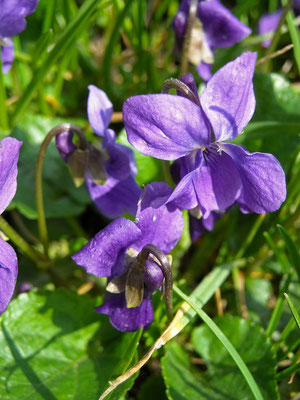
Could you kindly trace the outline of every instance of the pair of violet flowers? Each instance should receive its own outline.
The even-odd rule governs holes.
[[[7,73],[10,69],[14,59],[14,46],[11,37],[15,36],[25,30],[26,26],[26,22],[25,17],[26,17],[34,12],[38,4],[38,0],[0,0],[0,46],[2,65],[2,69],[3,73]]]

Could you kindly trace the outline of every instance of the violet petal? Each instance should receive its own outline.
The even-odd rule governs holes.
[[[136,183],[134,178],[131,174],[125,180],[119,180],[109,176],[108,177],[104,185],[98,185],[87,175],[85,181],[90,195],[93,201],[101,213],[109,218],[114,218],[127,212],[132,215],[135,215],[137,210],[137,205],[141,191],[140,187]]]
[[[124,273],[124,256],[128,247],[142,235],[140,229],[131,221],[124,218],[118,218],[112,222],[102,230],[77,253],[71,257],[76,263],[84,268],[87,272],[99,277],[108,277]]]
[[[0,46],[2,63],[2,70],[4,74],[8,73],[11,68],[12,64],[14,60],[14,47],[13,43],[11,39],[7,38],[6,41],[8,45],[6,46]]]
[[[11,137],[7,137],[2,139],[0,143],[0,161],[1,165],[0,174],[0,215],[4,211],[9,204],[13,198],[16,192],[17,184],[17,175],[18,171],[17,164],[19,156],[19,150],[23,142]]]
[[[273,212],[279,209],[286,196],[286,190],[285,175],[279,162],[273,155],[266,153],[250,153],[242,147],[234,144],[224,144],[224,147],[235,163],[241,177],[242,183],[242,191],[237,201],[240,205],[243,213],[254,212],[259,214],[267,212]]]
[[[282,13],[281,9],[272,13],[263,15],[259,20],[258,25],[258,34],[261,35],[267,34],[267,33],[275,31],[278,25],[281,18]],[[267,48],[271,45],[272,38],[265,40],[260,44],[264,47]]]
[[[208,81],[207,86],[200,98],[201,104],[212,126],[216,141],[230,140],[240,134],[252,117],[255,109],[255,99],[253,89],[252,79],[255,67],[256,57],[256,53],[246,52],[233,61],[228,63],[214,74],[212,78]]]
[[[201,62],[196,68],[199,75],[204,82],[210,81],[209,80],[212,76],[211,70],[212,68],[212,64],[208,64],[203,62]]]
[[[107,96],[105,92],[93,85],[88,85],[89,93],[87,107],[88,117],[90,124],[93,128],[94,132],[100,136],[104,136],[104,131],[108,126],[110,122],[113,112],[113,106]]]
[[[242,40],[251,33],[251,29],[242,23],[226,8],[217,0],[209,0],[205,1],[200,1],[198,8],[198,17],[203,25],[206,39],[210,47],[214,49],[216,48],[229,47]]]
[[[16,283],[17,276],[18,272],[17,257],[15,252],[13,248],[6,242],[0,237],[0,314],[5,311],[13,295]]]
[[[164,94],[158,94],[154,95],[144,95],[131,97],[124,103],[123,110],[123,119],[129,142],[141,153],[165,160],[174,160],[187,154],[193,149],[197,149],[210,143],[210,128],[207,120],[201,108],[191,101],[183,97]]]
[[[73,133],[69,131],[64,131],[57,135],[55,139],[57,148],[60,155],[65,162],[67,162],[68,158],[76,149],[76,147],[72,140],[73,140]]]
[[[146,186],[145,193],[141,195],[142,201],[139,203],[136,218],[137,227],[142,231],[142,236],[137,239],[132,247],[139,252],[146,244],[152,244],[158,246],[164,253],[168,253],[175,246],[181,235],[183,228],[183,219],[181,211],[173,205],[166,205],[165,203],[173,191],[165,182],[154,182]]]
[[[22,32],[26,27],[26,22],[25,17],[33,13],[37,6],[39,0],[1,0],[0,11],[0,37],[9,37],[14,36]]]
[[[153,309],[151,301],[151,295],[147,296],[138,307],[132,308],[127,308],[124,293],[120,294],[111,294],[105,302],[104,304],[94,309],[98,312],[109,315],[110,317],[110,322],[114,327],[120,331],[125,332],[134,331],[141,327],[146,327],[150,325],[153,321],[154,315]]]

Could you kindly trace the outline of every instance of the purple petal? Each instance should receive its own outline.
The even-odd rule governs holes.
[[[181,211],[173,205],[165,205],[165,203],[173,191],[165,182],[154,182],[146,186],[145,193],[141,195],[142,199],[138,207],[138,211],[136,217],[136,222],[138,227],[142,232],[142,236],[136,240],[132,247],[136,250],[140,251],[145,245],[150,244],[156,245],[165,253],[170,252],[180,238],[183,228],[183,219]]]
[[[240,175],[242,182],[242,191],[237,201],[240,205],[242,211],[246,213],[250,212],[254,212],[259,214],[267,212],[273,212],[279,209],[286,197],[286,190],[285,175],[279,162],[273,155],[264,153],[250,153],[245,149],[240,146],[232,144],[224,144],[225,149],[232,158],[235,163]]]
[[[106,302],[101,306],[94,309],[100,313],[106,314],[110,316],[110,323],[117,329],[124,332],[134,331],[141,327],[146,327],[150,325],[153,321],[154,316],[153,309],[151,301],[151,295],[143,300],[139,307],[131,308],[127,308],[124,294],[111,294]]]
[[[13,248],[6,242],[0,237],[0,314],[2,314],[6,309],[13,295],[17,277],[18,271],[17,257],[15,252]]]
[[[187,19],[188,17],[190,0],[182,0],[179,7],[178,11],[172,23],[172,27],[174,30],[176,35],[176,39],[182,44],[184,37],[184,35],[186,28]]]
[[[258,34],[261,35],[267,34],[267,33],[275,31],[279,23],[282,14],[282,10],[278,10],[273,13],[263,15],[259,20],[258,25]],[[265,40],[260,44],[264,47],[269,47],[272,39],[271,38],[269,39]]]
[[[208,82],[206,88],[203,92],[200,98],[201,104],[212,126],[216,141],[230,140],[240,134],[252,117],[255,107],[255,99],[253,89],[252,79],[255,67],[256,57],[256,53],[246,52],[233,61],[228,63],[218,71],[214,75]]]
[[[64,131],[56,136],[56,145],[59,153],[65,162],[67,162],[68,158],[76,149],[76,147],[73,142],[73,133],[69,131]]]
[[[104,131],[108,126],[110,122],[113,112],[113,106],[107,96],[105,92],[93,85],[88,85],[89,93],[87,106],[88,118],[91,125],[95,133],[101,136],[104,136]]]
[[[192,242],[196,241],[205,231],[205,230],[212,231],[214,227],[216,221],[224,215],[224,213],[211,212],[205,220],[203,217],[199,219],[193,217],[193,216],[189,215],[189,228]]]
[[[109,153],[109,159],[106,164],[106,168],[107,174],[115,179],[122,180],[126,179],[132,172],[132,160],[134,159],[133,152],[128,148],[122,145],[115,143],[115,134],[113,130],[107,129],[105,132],[105,136],[103,142],[103,148],[107,149]]]
[[[114,218],[123,214],[126,212],[132,215],[135,215],[137,210],[137,205],[141,191],[132,175],[129,175],[127,179],[121,180],[116,179],[110,176],[108,178],[104,185],[98,185],[88,176],[86,176],[86,184],[92,199],[101,213],[109,218]]]
[[[219,152],[214,148],[212,147],[207,149],[203,153],[203,161],[200,167],[195,170],[195,174],[193,179],[196,190],[199,206],[202,212],[204,219],[207,219],[210,213],[215,210],[224,210],[233,204],[239,195],[241,190],[242,183],[237,169],[230,156],[229,156],[224,152]]]
[[[195,171],[193,171],[183,176],[183,177],[179,182],[171,195],[168,200],[168,203],[172,203],[181,209],[191,209],[195,208],[198,204],[198,199],[196,195],[196,189],[194,185],[194,181]]]
[[[165,94],[159,94],[157,95],[149,95],[135,96],[130,98],[124,103],[123,110],[123,119],[129,142],[141,153],[165,160],[174,160],[187,154],[192,150],[199,148],[210,143],[210,128],[207,120],[201,108],[191,101],[183,97]]]
[[[208,64],[203,62],[201,62],[196,68],[199,75],[204,82],[207,82],[212,76],[211,70],[212,66],[212,64]]]
[[[87,272],[99,277],[108,277],[124,273],[124,256],[128,247],[142,235],[141,231],[133,222],[124,218],[118,218],[103,229],[88,243],[77,253],[71,257],[76,263],[84,268]]]
[[[13,43],[11,39],[7,38],[6,41],[8,45],[6,46],[0,46],[1,50],[2,66],[2,70],[4,74],[8,73],[11,68],[12,64],[14,60],[14,47]]]
[[[18,174],[17,164],[19,156],[19,150],[22,144],[22,142],[16,139],[8,137],[1,140],[0,145],[0,160],[1,164],[0,173],[0,215],[4,211],[9,204],[13,198],[15,194],[17,186],[17,172]]]
[[[26,22],[25,17],[33,13],[37,6],[39,0],[1,0],[0,5],[0,37],[9,37],[14,36],[18,34],[23,31],[26,27]]]
[[[251,29],[243,24],[227,9],[217,0],[208,0],[206,1],[200,1],[198,8],[198,16],[203,25],[206,39],[210,47],[213,48],[229,47],[242,40],[251,33]]]
[[[148,293],[152,293],[156,291],[156,290],[160,288],[163,282],[164,276],[161,269],[157,263],[151,260],[146,260],[146,271],[144,275],[144,279],[145,287]]]

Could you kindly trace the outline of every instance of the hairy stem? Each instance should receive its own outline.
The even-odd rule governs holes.
[[[38,155],[36,164],[35,185],[35,195],[37,211],[38,224],[40,239],[43,245],[44,249],[44,254],[47,255],[48,253],[48,234],[45,215],[43,200],[42,181],[42,174],[43,164],[45,156],[46,151],[50,142],[52,138],[63,132],[68,131],[77,134],[80,140],[80,146],[85,147],[87,142],[85,138],[84,134],[80,128],[74,125],[66,123],[53,128],[47,135],[41,145]]]
[[[142,250],[138,255],[140,262],[144,264],[150,254],[157,258],[159,262],[159,266],[163,273],[165,280],[164,296],[165,300],[167,314],[169,319],[172,320],[173,310],[173,280],[172,275],[171,266],[167,257],[159,248],[152,244],[147,244],[149,245],[144,246]]]
[[[183,45],[182,52],[181,65],[180,74],[182,75],[186,73],[187,72],[188,62],[188,56],[190,44],[191,35],[194,24],[196,19],[198,7],[198,0],[191,0],[189,9],[189,13],[185,32]]]

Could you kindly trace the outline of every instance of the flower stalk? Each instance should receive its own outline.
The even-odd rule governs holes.
[[[32,260],[38,265],[40,266],[42,261],[42,254],[41,254],[34,249],[30,244],[17,233],[5,219],[1,216],[0,217],[0,228],[5,234],[7,236],[11,239],[13,243],[14,243]]]
[[[170,263],[167,256],[156,246],[152,244],[147,244],[149,245],[144,246],[138,256],[138,260],[141,264],[145,264],[146,261],[150,255],[154,256],[158,261],[158,264],[162,271],[164,276],[165,281],[164,286],[164,297],[166,306],[167,316],[171,321],[173,314],[173,281],[171,267]]]
[[[196,19],[198,6],[198,0],[191,0],[190,4],[188,17],[186,29],[184,37],[181,62],[180,75],[184,75],[187,71],[188,65],[188,56],[191,38],[192,29],[194,25]]]
[[[79,137],[80,141],[80,146],[85,147],[87,142],[84,135],[83,131],[78,127],[74,125],[66,123],[57,126],[52,129],[46,136],[40,147],[38,155],[36,164],[35,185],[35,195],[37,211],[38,225],[40,239],[43,245],[45,255],[48,255],[48,234],[45,215],[44,205],[43,201],[42,180],[42,172],[45,155],[49,144],[54,137],[61,133],[66,131],[70,131],[74,133]]]

